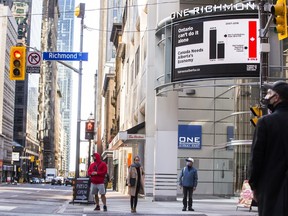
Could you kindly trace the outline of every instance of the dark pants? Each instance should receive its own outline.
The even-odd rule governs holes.
[[[193,200],[192,198],[193,194],[193,187],[183,187],[183,208],[185,208],[186,210],[187,206],[187,194],[188,196],[188,209],[191,209],[192,208]]]
[[[130,199],[130,203],[131,209],[136,209],[138,201],[138,195],[140,188],[141,187],[136,187],[136,191],[135,196],[131,196]]]

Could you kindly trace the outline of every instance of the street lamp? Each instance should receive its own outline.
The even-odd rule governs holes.
[[[80,59],[79,64],[79,71],[78,90],[78,103],[77,122],[77,128],[76,147],[76,155],[75,174],[75,178],[79,178],[79,166],[80,146],[80,138],[81,118],[81,105],[82,85],[82,59]],[[83,49],[83,37],[84,21],[85,9],[85,5],[84,3],[80,3],[76,8],[75,11],[75,15],[77,18],[81,18],[80,38],[80,53],[82,53]]]

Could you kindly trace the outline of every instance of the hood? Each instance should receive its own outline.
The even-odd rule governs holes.
[[[101,157],[99,153],[94,153],[93,155],[96,159],[96,161],[97,163],[101,161]]]

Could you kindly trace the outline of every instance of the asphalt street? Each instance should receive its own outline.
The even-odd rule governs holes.
[[[0,187],[0,216],[57,216],[61,215],[72,216],[84,216],[95,215],[99,216],[106,215],[138,215],[165,215],[170,216],[174,215],[215,216],[258,216],[257,207],[253,207],[251,213],[248,208],[237,208],[238,198],[223,198],[211,196],[195,196],[193,206],[195,210],[194,212],[187,211],[185,212],[182,211],[182,202],[180,197],[175,201],[164,202],[160,201],[154,202],[151,197],[139,198],[137,209],[137,213],[131,213],[129,205],[129,196],[121,194],[118,192],[108,190],[107,195],[107,203],[108,211],[103,213],[103,206],[101,205],[101,211],[94,211],[95,205],[89,204],[72,203],[72,186],[54,186],[42,184],[33,185],[29,184],[15,185],[1,185]]]

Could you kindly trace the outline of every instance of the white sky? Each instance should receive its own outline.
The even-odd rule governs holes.
[[[88,61],[83,61],[82,64],[83,69],[82,72],[82,94],[81,99],[82,103],[81,110],[81,120],[87,120],[92,112],[94,116],[94,76],[98,67],[98,37],[99,31],[95,30],[91,31],[84,28],[83,35],[83,52],[88,52]],[[76,143],[77,127],[78,99],[78,74],[74,73],[73,76],[73,92],[72,101],[73,107],[72,111],[71,144],[70,167],[70,172],[75,170]],[[74,4],[78,7],[79,3],[85,3],[85,11],[84,25],[90,28],[99,29],[99,7],[100,1],[82,0],[76,0]],[[74,52],[80,52],[80,32],[81,18],[75,18],[74,25]],[[87,157],[88,153],[88,142],[80,142],[80,157]],[[81,123],[81,131],[80,140],[84,140],[85,121]],[[79,63],[76,62],[72,65],[76,68],[79,68]],[[82,167],[81,166],[79,170],[86,168]]]

